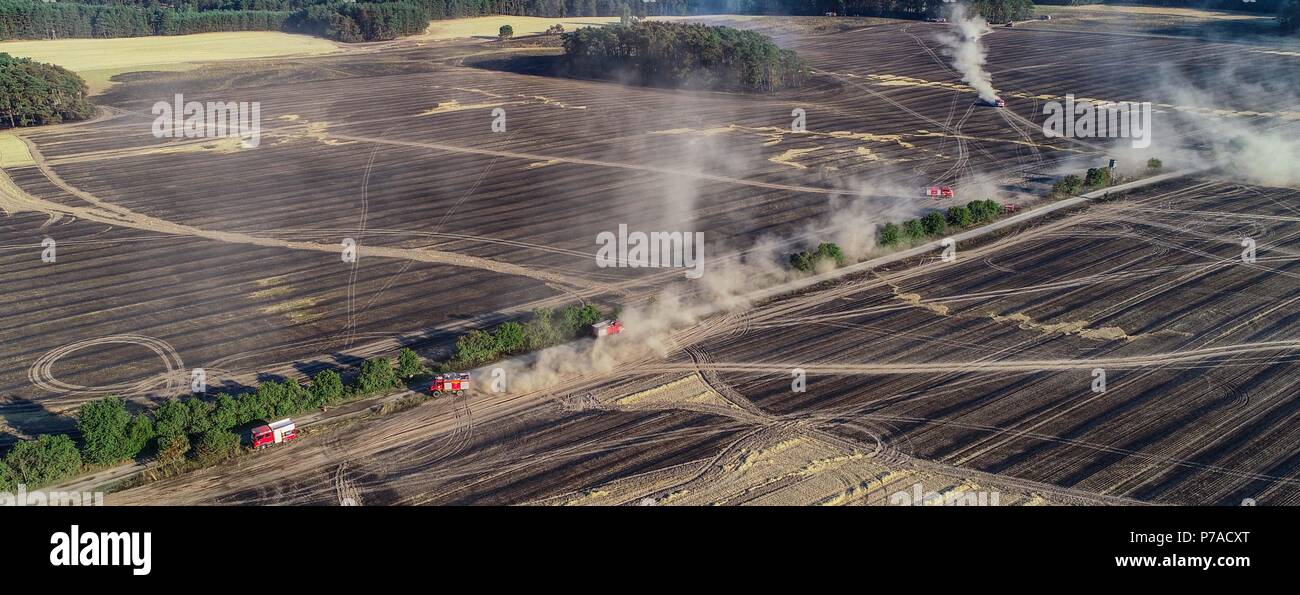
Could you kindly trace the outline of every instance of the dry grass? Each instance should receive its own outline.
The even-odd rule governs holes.
[[[34,165],[34,160],[26,145],[18,138],[10,134],[0,134],[0,167],[14,167]]]
[[[174,36],[103,39],[72,39],[0,42],[0,52],[59,65],[76,72],[86,79],[92,94],[100,93],[109,87],[113,76],[129,72],[150,71],[182,71],[192,69],[205,62],[299,55],[314,55],[340,51],[337,44],[320,38],[275,32],[230,32]]]

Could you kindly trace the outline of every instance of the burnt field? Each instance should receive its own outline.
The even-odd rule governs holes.
[[[440,359],[455,334],[538,308],[589,299],[605,305],[641,303],[682,272],[597,268],[595,236],[624,224],[644,230],[704,231],[710,258],[750,250],[759,241],[788,249],[870,235],[875,223],[989,196],[1028,205],[1060,174],[1106,164],[1103,143],[1044,138],[1040,104],[1064,96],[1157,102],[1156,139],[1197,143],[1198,126],[1174,125],[1172,115],[1206,109],[1160,93],[1151,70],[1098,67],[1143,60],[1168,78],[1211,84],[1226,69],[1245,82],[1300,75],[1250,46],[1145,36],[1000,29],[986,37],[989,70],[1008,108],[982,107],[938,49],[938,26],[909,22],[825,34],[767,31],[807,59],[816,72],[809,88],[769,95],[684,92],[526,74],[527,57],[554,51],[528,42],[392,42],[319,57],[215,65],[200,72],[132,74],[100,100],[105,114],[91,122],[25,131],[33,163],[5,168],[0,340],[0,442],[71,426],[62,414],[86,399],[117,393],[143,404],[186,391],[190,368],[203,367],[214,392],[410,347]],[[903,466],[949,488],[974,479],[1024,496],[1071,502],[1110,498],[1183,503],[1295,503],[1291,346],[1221,354],[1207,349],[1293,340],[1295,192],[1205,178],[1092,207],[1081,216],[1020,230],[946,265],[901,268],[700,322],[673,334],[673,348],[510,399],[479,394],[462,405],[441,402],[363,422],[367,436],[324,435],[280,453],[130,491],[120,501],[253,502],[333,503],[345,490],[370,503],[625,503],[644,497],[703,503],[812,503],[825,496],[879,499],[884,475]],[[150,106],[178,94],[188,101],[259,101],[262,133],[256,149],[228,139],[158,139]],[[1215,97],[1216,121],[1286,126],[1293,104],[1228,94]],[[771,451],[783,478],[725,479]],[[1260,242],[1256,266],[1233,266],[1242,236]],[[919,188],[952,183],[957,199],[921,200]],[[259,473],[281,473],[287,481],[271,493],[252,488]],[[789,392],[791,367],[809,370],[808,392]],[[1108,370],[1107,393],[1089,391],[1094,366]],[[339,259],[344,238],[358,241],[357,263]],[[57,263],[42,263],[40,242],[57,240]],[[807,133],[789,132],[795,108],[807,111]],[[496,108],[506,110],[506,131],[491,132]],[[922,370],[892,371],[892,364],[921,364]]]
[[[1299,219],[1292,206],[1297,192],[1191,179],[1167,184],[963,251],[957,261],[886,270],[699,323],[673,335],[679,350],[665,358],[627,359],[608,372],[575,377],[546,390],[517,396],[480,395],[460,403],[440,401],[232,466],[121,493],[118,502],[332,503],[349,496],[370,503],[636,503],[647,498],[678,503],[882,503],[914,481],[935,489],[960,490],[991,486],[1017,502],[1236,504],[1249,497],[1264,505],[1295,504],[1297,360],[1295,270]],[[1247,236],[1259,242],[1255,263],[1241,262],[1239,240]],[[806,391],[792,391],[791,372],[798,367],[807,373]],[[1106,371],[1105,392],[1094,391],[1095,369]]]

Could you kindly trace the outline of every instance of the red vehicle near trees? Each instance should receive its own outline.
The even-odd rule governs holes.
[[[293,441],[297,435],[296,424],[290,419],[283,419],[266,425],[256,427],[251,430],[251,446],[256,449],[263,449],[273,445]]]
[[[598,338],[621,333],[623,329],[623,325],[621,321],[617,320],[603,320],[592,325],[591,329],[592,335]]]
[[[446,393],[453,393],[459,395],[463,395],[465,391],[470,389],[471,383],[471,375],[468,373],[446,373],[436,375],[433,380],[431,386],[431,394],[437,396]]]

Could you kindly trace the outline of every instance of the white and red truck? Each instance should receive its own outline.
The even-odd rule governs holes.
[[[471,387],[471,375],[468,373],[453,373],[437,374],[432,381],[430,390],[432,395],[437,396],[446,393],[452,393],[461,395]]]
[[[292,420],[287,418],[262,426],[255,427],[251,431],[251,446],[256,449],[263,449],[273,445],[293,441],[297,435],[296,426]]]
[[[955,196],[955,192],[951,186],[929,186],[923,189],[923,194],[928,197],[941,198],[951,198]]]
[[[603,320],[596,323],[591,326],[591,334],[597,338],[618,334],[622,332],[623,328],[622,322],[618,320]]]

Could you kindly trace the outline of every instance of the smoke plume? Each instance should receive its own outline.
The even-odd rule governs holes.
[[[963,4],[956,4],[951,11],[951,21],[956,33],[946,32],[937,38],[945,47],[946,52],[952,59],[952,64],[963,76],[962,80],[977,91],[982,100],[992,102],[997,96],[991,82],[991,76],[984,68],[987,57],[987,51],[980,39],[992,30],[980,15],[970,15]]]

